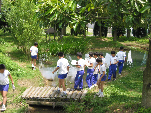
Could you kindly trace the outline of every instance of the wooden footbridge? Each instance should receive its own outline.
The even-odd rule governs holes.
[[[66,97],[62,97],[60,92],[59,94],[56,92],[57,88],[48,86],[44,87],[34,87],[30,86],[32,87],[26,89],[22,95],[22,99],[25,99],[28,104],[31,105],[38,105],[53,106],[53,107],[58,106],[63,106],[69,104],[71,103],[69,102],[76,101],[81,102],[87,93],[88,91],[88,89],[85,89],[81,91],[76,91],[75,89],[75,91],[69,88],[68,87],[66,91],[67,95]],[[62,88],[61,91],[62,93]]]

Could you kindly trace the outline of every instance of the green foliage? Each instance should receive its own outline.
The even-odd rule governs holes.
[[[39,54],[45,53],[45,52],[49,55],[55,55],[59,52],[61,51],[65,53],[63,54],[77,54],[75,53],[80,52],[84,53],[87,52],[88,48],[88,45],[90,40],[88,40],[81,38],[68,37],[64,37],[62,40],[58,41],[54,41],[54,40],[48,43],[47,44],[42,42],[42,43],[39,44]],[[46,51],[47,49],[47,53]]]
[[[26,76],[26,73],[24,69],[20,67],[17,63],[13,62],[10,58],[6,57],[4,54],[0,53],[0,64],[5,64],[7,68],[11,73],[13,76],[20,77]]]
[[[17,0],[14,2],[13,3],[8,0],[5,0],[3,4],[4,4],[3,7],[2,7],[5,12],[4,12],[6,16],[6,20],[10,26],[11,34],[13,36],[13,40],[17,45],[22,47],[25,53],[27,50],[27,48],[33,44],[33,42],[37,41],[38,43],[42,31],[37,22],[37,17],[34,15],[36,15],[35,10],[36,7],[35,4],[27,0]]]

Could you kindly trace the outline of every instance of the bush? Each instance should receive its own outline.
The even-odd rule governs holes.
[[[53,40],[51,42],[47,43],[48,44],[41,42],[43,43],[39,44],[39,54],[47,53],[48,57],[50,55],[55,55],[60,51],[64,52],[64,54],[77,54],[75,53],[80,52],[84,53],[88,51],[88,44],[89,40],[86,40],[81,38],[67,37],[69,38],[65,37],[63,39],[59,41]]]
[[[11,73],[13,75],[17,77],[22,77],[26,75],[24,74],[26,74],[24,69],[20,67],[17,63],[13,62],[10,58],[6,57],[4,54],[0,53],[0,64],[4,64],[6,67]]]

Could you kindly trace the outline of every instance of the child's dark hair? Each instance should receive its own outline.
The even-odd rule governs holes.
[[[111,51],[111,54],[115,54],[115,51]]]
[[[0,70],[3,69],[5,69],[6,68],[4,64],[0,64]]]
[[[92,58],[93,56],[93,52],[89,52],[89,54]]]
[[[63,55],[63,52],[59,52],[58,55],[58,56],[63,57],[64,53]]]
[[[125,48],[122,46],[121,45],[120,50],[123,50]]]
[[[35,46],[39,44],[37,43],[36,41],[34,44]]]
[[[103,56],[103,53],[98,54],[102,56]]]
[[[94,55],[98,56],[100,54],[98,52],[94,52]]]
[[[77,55],[75,56],[80,56],[78,57],[82,58],[82,53],[81,52],[77,52]]]
[[[100,63],[98,62],[102,62],[102,58],[98,58],[97,57],[96,62]]]

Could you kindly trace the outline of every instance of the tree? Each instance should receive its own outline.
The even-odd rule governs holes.
[[[2,8],[6,16],[6,20],[10,26],[11,34],[13,36],[14,42],[18,44],[18,47],[21,47],[22,49],[25,53],[29,51],[29,47],[36,41],[38,42],[41,36],[42,30],[37,22],[37,17],[35,15],[35,8],[36,10],[35,4],[30,1],[26,0],[16,0],[12,2],[9,1],[11,0],[6,0],[4,1],[3,2],[3,6]]]
[[[151,108],[151,38],[150,38],[149,39],[149,47],[148,58],[146,63],[146,67],[143,73],[143,82],[142,97],[142,106],[146,107],[147,108]],[[146,2],[143,3],[144,7],[143,7],[138,11],[141,12],[144,20],[147,21],[148,25],[151,26],[151,1],[149,0],[150,1]],[[151,32],[149,36],[149,37],[151,37]]]

